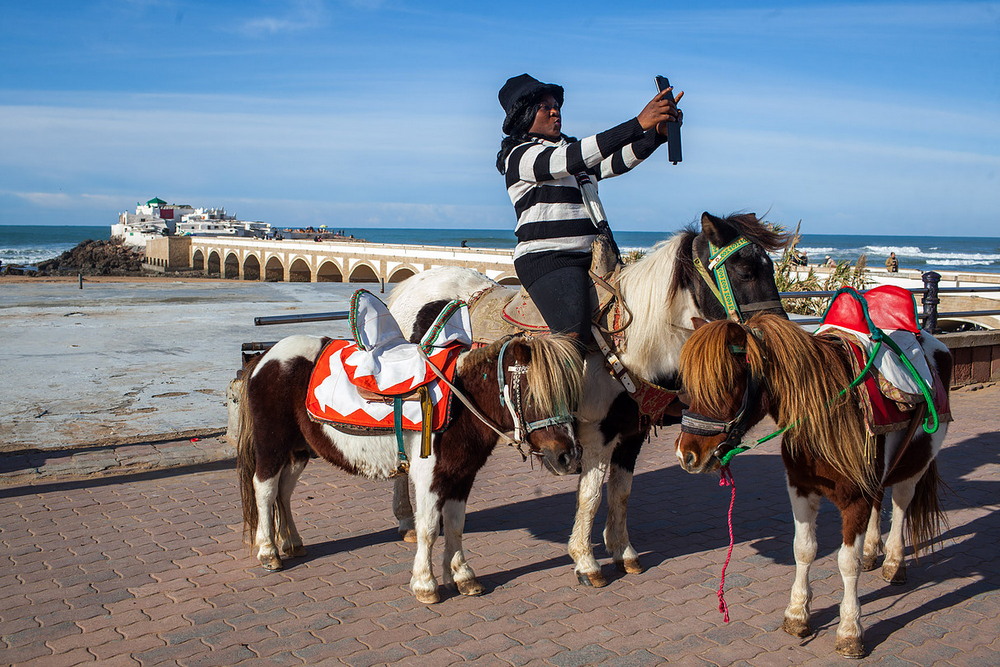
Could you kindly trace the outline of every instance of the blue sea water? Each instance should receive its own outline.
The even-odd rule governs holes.
[[[856,262],[861,253],[867,255],[869,266],[882,267],[889,252],[895,252],[901,269],[961,271],[1000,273],[1000,238],[982,237],[896,236],[803,234],[798,247],[808,255],[810,263],[820,263],[828,255],[835,260]],[[107,239],[110,235],[110,226],[0,226],[0,260],[5,264],[30,265],[56,256],[85,240]],[[512,248],[514,244],[513,232],[507,229],[343,228],[346,234],[377,243],[459,246],[464,241],[469,247],[492,248]],[[633,249],[647,249],[670,236],[672,232],[643,232],[615,231],[616,240],[624,252]]]

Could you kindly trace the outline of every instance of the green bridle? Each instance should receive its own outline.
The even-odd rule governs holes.
[[[715,297],[726,311],[729,319],[735,322],[745,322],[745,319],[736,300],[727,271],[725,267],[725,262],[743,247],[751,244],[745,237],[740,236],[724,247],[720,248],[709,242],[709,257],[708,268],[696,255],[693,260],[694,265]],[[767,301],[744,304],[744,310],[753,311],[770,309],[782,307],[780,300]]]

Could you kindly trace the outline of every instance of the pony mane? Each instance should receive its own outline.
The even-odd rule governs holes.
[[[723,415],[739,369],[737,358],[729,352],[729,344],[742,345],[746,350],[746,363],[750,371],[763,377],[772,400],[772,413],[779,428],[787,428],[782,441],[792,455],[804,452],[822,460],[866,490],[876,489],[878,481],[874,479],[874,441],[865,428],[855,390],[840,394],[854,379],[847,357],[848,352],[839,341],[812,336],[792,321],[765,312],[751,317],[745,325],[724,321],[712,322],[697,330],[685,346],[681,362],[685,388],[692,398],[692,403]]]
[[[761,313],[749,319],[746,327],[760,332],[767,357],[765,376],[771,393],[778,401],[777,423],[779,427],[791,426],[783,438],[791,454],[804,450],[828,463],[862,488],[871,491],[878,487],[874,476],[875,440],[867,433],[855,389],[841,394],[854,379],[847,356],[850,352],[839,341],[811,335],[795,323],[772,314]]]
[[[525,340],[531,349],[531,362],[528,367],[527,384],[528,400],[538,407],[541,412],[552,415],[571,413],[577,409],[583,390],[583,379],[584,363],[580,348],[576,341],[563,335],[549,335]]]
[[[579,346],[576,341],[564,335],[554,334],[538,337],[518,336],[512,339],[530,348],[531,359],[527,366],[527,400],[542,412],[551,415],[572,413],[578,406],[582,395],[584,362]],[[504,341],[498,341],[486,346],[466,352],[464,364],[496,368],[496,360]]]
[[[643,258],[622,268],[619,283],[624,299],[633,315],[632,323],[625,331],[626,349],[623,355],[623,363],[648,381],[655,381],[660,377],[676,373],[680,347],[691,331],[691,318],[700,314],[693,298],[681,289],[692,283],[694,268],[691,262],[691,241],[697,233],[692,230],[684,230],[657,244]],[[667,285],[667,294],[663,292],[663,285]]]
[[[790,234],[777,231],[772,227],[759,220],[754,213],[745,213],[741,214],[733,214],[723,220],[734,226],[743,237],[770,252],[776,251],[785,247],[791,238]]]

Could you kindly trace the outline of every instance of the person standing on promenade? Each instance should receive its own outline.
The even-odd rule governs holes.
[[[506,180],[506,187],[517,216],[515,232],[518,241],[514,254],[515,272],[553,332],[574,334],[584,347],[592,342],[590,288],[591,245],[598,234],[606,235],[617,252],[609,226],[606,221],[594,222],[584,201],[583,185],[626,173],[648,157],[666,141],[666,122],[682,120],[682,115],[665,91],[658,92],[638,115],[604,132],[579,140],[562,133],[561,111],[565,93],[560,85],[543,83],[525,73],[508,79],[499,92],[498,98],[506,115],[502,127],[504,135],[495,165]]]
[[[889,256],[886,260],[885,265],[888,272],[893,273],[898,272],[898,261],[896,257],[894,252],[890,252]]]

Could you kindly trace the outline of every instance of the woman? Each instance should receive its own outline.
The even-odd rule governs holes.
[[[666,141],[666,122],[682,120],[674,102],[666,98],[668,91],[660,91],[637,116],[604,132],[579,140],[562,134],[561,110],[564,94],[562,86],[542,83],[525,73],[509,79],[499,92],[499,100],[506,114],[502,129],[505,135],[497,159],[497,170],[506,175],[506,186],[517,216],[514,264],[516,272],[552,331],[575,335],[584,347],[592,342],[590,288],[591,244],[600,232],[613,241],[607,222],[588,213],[582,189],[586,183],[627,173]]]

